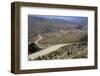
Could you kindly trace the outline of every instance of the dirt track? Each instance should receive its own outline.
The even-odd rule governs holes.
[[[29,59],[33,59],[32,60],[37,57],[40,56],[44,55],[57,50],[58,49],[64,46],[72,44],[73,43],[69,43],[65,44],[59,44],[51,46],[45,49],[41,50],[40,51],[29,55]],[[38,40],[40,40],[39,38]],[[38,41],[37,40],[37,42],[38,42]]]

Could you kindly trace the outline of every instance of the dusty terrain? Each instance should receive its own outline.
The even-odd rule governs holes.
[[[85,43],[76,43],[72,44],[66,44],[56,45],[43,50],[42,50],[39,52],[32,54],[29,56],[30,60],[49,60],[62,59],[70,59],[83,58],[87,58],[87,47]]]

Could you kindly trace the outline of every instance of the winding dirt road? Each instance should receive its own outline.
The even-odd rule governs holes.
[[[38,38],[34,43],[39,46],[39,41],[43,39],[44,38],[40,35],[38,35]]]
[[[55,51],[60,48],[67,45],[71,45],[73,43],[68,43],[66,44],[59,44],[51,46],[45,49],[41,50],[40,51],[29,55],[29,59],[34,60],[36,57],[44,55],[49,53]],[[39,40],[40,40],[40,39],[39,38]],[[38,42],[38,41],[37,40],[37,42]]]

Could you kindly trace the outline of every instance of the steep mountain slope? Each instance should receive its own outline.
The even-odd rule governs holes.
[[[62,17],[58,16],[39,16],[29,15],[28,18],[28,37],[29,41],[33,38],[37,36],[38,36],[38,34],[50,33],[59,32],[61,30],[74,30],[72,29],[77,30],[87,30],[87,18],[86,17],[82,18],[84,17],[66,17],[60,16]]]

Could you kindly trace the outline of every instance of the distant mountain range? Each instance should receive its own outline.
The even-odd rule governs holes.
[[[54,32],[58,32],[60,30],[68,30],[77,29],[75,30],[79,29],[78,30],[84,29],[87,30],[88,20],[88,18],[86,17],[78,17],[64,16],[65,17],[61,16],[40,16],[28,15],[28,37],[31,38],[38,35],[39,34],[48,33],[52,32],[50,33]]]

